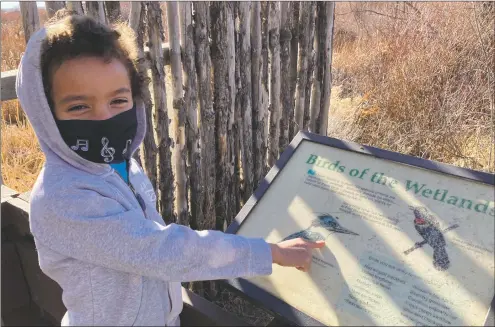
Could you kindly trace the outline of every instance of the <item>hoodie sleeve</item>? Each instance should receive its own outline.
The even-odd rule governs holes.
[[[59,253],[79,260],[117,270],[175,282],[222,279],[268,275],[272,273],[272,259],[270,246],[264,240],[247,238],[215,231],[195,231],[185,226],[173,224],[165,226],[145,218],[143,212],[139,209],[126,210],[119,202],[91,190],[75,190],[68,192],[55,192],[59,194],[35,196],[31,200],[31,230],[37,242]]]

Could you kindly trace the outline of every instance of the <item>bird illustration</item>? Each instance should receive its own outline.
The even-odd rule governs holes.
[[[313,241],[314,242],[324,240],[331,234],[336,233],[342,233],[344,234],[359,235],[341,226],[338,220],[340,218],[325,213],[317,216],[317,219],[313,220],[311,226],[306,229],[292,234],[285,238],[284,241],[286,240],[298,238],[303,238],[309,241]],[[331,232],[325,236],[321,233],[313,230],[312,229],[318,227],[322,227]]]
[[[425,207],[417,207],[413,209],[414,217],[415,215],[414,223],[415,229],[423,238],[426,243],[432,247],[433,251],[433,264],[436,269],[442,271],[448,269],[450,265],[450,263],[446,249],[446,243],[438,221]]]

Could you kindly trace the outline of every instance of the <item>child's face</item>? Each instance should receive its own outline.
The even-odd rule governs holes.
[[[105,120],[132,108],[133,104],[129,74],[125,66],[118,59],[113,59],[109,62],[105,62],[102,58],[92,57],[84,57],[67,60],[55,71],[52,80],[52,95],[54,106],[54,112],[57,119],[62,120]]]

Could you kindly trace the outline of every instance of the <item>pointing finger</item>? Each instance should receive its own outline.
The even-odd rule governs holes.
[[[314,248],[321,248],[325,246],[325,241],[315,241],[317,242],[312,242],[308,243],[309,247]]]

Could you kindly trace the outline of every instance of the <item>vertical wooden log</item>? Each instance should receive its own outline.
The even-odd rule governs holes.
[[[158,154],[159,170],[158,183],[160,212],[167,224],[176,222],[174,211],[174,201],[173,188],[169,186],[174,185],[171,161],[171,140],[169,136],[169,120],[168,115],[164,65],[162,45],[164,37],[162,18],[162,13],[159,2],[153,2],[151,1],[146,3],[147,7],[147,21],[150,55],[151,60],[150,67],[152,73],[153,93],[156,117],[156,123],[158,143]]]
[[[261,59],[262,57],[261,90],[261,111],[262,118],[261,122],[262,134],[262,155],[261,178],[264,178],[269,169],[267,160],[269,129],[269,100],[270,102],[269,93],[269,24],[268,26],[269,18],[269,6],[268,2],[262,2],[261,9],[261,22],[262,42]]]
[[[147,127],[142,147],[142,155],[144,163],[144,169],[154,189],[158,191],[157,178],[157,155],[158,149],[155,141],[154,132],[155,129],[152,117],[153,117],[153,104],[148,83],[145,83],[142,88],[141,92],[143,96],[143,101],[145,105],[146,113],[146,123]],[[129,20],[129,26],[134,30],[136,37],[138,53],[138,63],[137,68],[140,75],[144,76],[148,76],[148,69],[145,56],[144,47],[144,41],[146,30],[146,7],[144,2],[139,2],[131,2],[131,6]]]
[[[332,47],[334,26],[335,2],[325,2],[323,6],[325,10],[324,19],[325,23],[323,23],[325,33],[323,45],[323,55],[324,71],[320,105],[320,113],[316,128],[319,134],[327,136],[328,132],[328,118],[330,106],[332,79]]]
[[[139,25],[141,24],[142,14],[146,15],[146,7],[143,2],[136,1],[132,1],[134,2],[131,2],[131,6],[129,14],[129,19],[128,24],[135,32],[137,36],[139,31]],[[140,51],[140,49],[137,50]]]
[[[208,2],[194,2],[194,19],[195,23],[194,36],[195,46],[196,50],[195,55],[195,60],[198,78],[198,93],[200,108],[200,139],[201,175],[200,188],[204,194],[203,211],[203,217],[198,215],[197,220],[197,229],[214,229],[216,223],[215,216],[216,166],[215,165],[216,154],[215,139],[215,113],[213,107],[213,98],[211,86],[211,73],[212,67],[211,63],[209,42],[210,36],[210,11]]]
[[[301,2],[299,14],[299,23],[300,31],[299,35],[298,58],[298,63],[297,65],[298,73],[296,90],[295,113],[296,133],[304,128],[303,124],[306,89],[307,82],[308,58],[310,54],[308,51],[310,48],[309,40],[310,36],[310,22],[311,18],[314,13],[314,4],[311,2]]]
[[[216,173],[215,161],[216,157],[215,140],[215,113],[213,109],[212,95],[210,45],[209,47],[210,31],[210,21],[209,2],[193,2],[194,10],[194,23],[195,65],[196,65],[198,81],[197,85],[198,91],[199,109],[200,169],[198,185],[199,192],[203,197],[202,203],[198,204],[198,214],[196,217],[196,228],[199,230],[214,229],[216,224],[215,209]],[[205,282],[195,282],[189,287],[200,295],[204,295],[204,289],[209,289],[213,287]],[[199,211],[202,207],[202,212]]]
[[[291,106],[289,116],[291,117],[289,121],[289,142],[292,140],[297,132],[295,116],[294,108],[295,106],[295,96],[297,81],[297,70],[298,56],[299,34],[299,16],[300,2],[295,1],[290,4],[292,4],[291,27],[291,32],[292,36],[290,48],[290,71],[291,79],[290,77],[291,95]]]
[[[223,229],[224,222],[228,217],[230,213],[228,188],[231,182],[233,171],[232,158],[229,148],[229,134],[231,133],[234,120],[235,88],[235,44],[233,20],[233,4],[225,2],[212,2],[210,6],[212,26],[212,41],[211,54],[213,66],[214,80],[214,99],[216,118],[216,125],[217,171],[216,198],[217,210],[216,214],[217,218],[216,229]]]
[[[241,152],[244,188],[242,197],[244,202],[250,197],[253,191],[253,127],[252,88],[252,73],[251,50],[251,10],[252,2],[239,2],[239,19],[240,23],[239,34],[239,54],[237,62],[239,63],[240,75],[240,116],[242,124],[242,144],[240,144]]]
[[[87,1],[85,2],[86,6],[86,13],[87,15],[92,17],[96,20],[101,23],[106,24],[107,22],[104,9],[104,3],[101,1]]]
[[[262,112],[262,86],[261,82],[262,68],[261,50],[262,50],[261,16],[261,5],[259,1],[254,1],[252,4],[251,18],[252,22],[251,29],[251,54],[252,94],[252,109],[253,151],[253,189],[255,189],[262,177],[262,127]]]
[[[325,64],[323,56],[325,39],[327,35],[325,29],[325,18],[326,13],[325,9],[324,2],[318,2],[317,4],[315,28],[314,39],[314,66],[312,79],[313,79],[309,110],[310,118],[308,128],[311,133],[316,133],[316,123],[319,117],[320,111],[320,103]]]
[[[120,1],[105,1],[104,4],[108,20],[111,23],[115,23],[121,19],[121,14]]]
[[[66,5],[69,10],[74,11],[78,14],[80,15],[84,15],[84,11],[83,6],[81,1],[67,1]]]
[[[310,109],[311,89],[313,81],[313,73],[315,61],[314,43],[315,27],[315,16],[316,2],[312,2],[309,24],[309,36],[307,52],[308,58],[307,74],[306,77],[307,79],[305,91],[304,113],[304,117],[303,126],[304,130],[309,130],[310,114]]]
[[[189,223],[192,229],[198,229],[197,221],[203,221],[203,208],[204,194],[200,184],[202,180],[198,120],[198,100],[197,96],[198,88],[195,60],[194,31],[192,16],[192,3],[189,1],[180,2],[181,32],[181,45],[184,52],[183,60],[184,68],[184,84],[185,88],[184,101],[186,112],[186,122],[187,158],[188,175],[189,179],[188,183],[190,191],[189,200],[190,214]]]
[[[35,1],[20,1],[19,4],[22,18],[22,22],[24,33],[25,41],[27,44],[32,34],[39,29],[40,25],[38,11],[37,6]]]
[[[45,6],[48,18],[50,18],[54,16],[57,11],[63,8],[65,8],[65,2],[63,1],[45,1]]]
[[[280,42],[281,80],[281,107],[280,132],[281,132],[279,145],[281,153],[286,148],[289,143],[289,131],[290,121],[293,120],[293,103],[291,93],[291,75],[290,66],[291,60],[290,55],[290,48],[292,35],[290,29],[290,19],[289,19],[291,3],[289,2],[281,2]]]
[[[231,150],[233,166],[233,176],[229,191],[230,197],[230,203],[231,213],[227,218],[227,220],[224,225],[224,231],[230,224],[233,217],[240,209],[241,200],[243,193],[241,189],[241,162],[242,158],[241,153],[241,144],[243,144],[243,125],[241,117],[241,99],[242,95],[241,88],[241,63],[239,57],[241,47],[240,40],[240,2],[233,2],[233,17],[234,25],[235,47],[235,93],[234,116],[233,134],[231,138],[234,142],[228,142]]]
[[[269,2],[269,37],[270,59],[270,135],[268,151],[268,164],[270,167],[274,165],[279,156],[280,130],[280,118],[281,114],[280,99],[280,90],[281,86],[280,79],[280,31],[280,1]]]
[[[174,144],[172,155],[175,180],[175,206],[177,213],[177,223],[188,226],[188,214],[185,166],[186,156],[185,119],[185,114],[183,93],[182,72],[179,17],[178,4],[176,1],[170,1],[166,3],[167,7],[168,29],[169,34],[170,54],[173,91],[173,107],[172,128]]]

